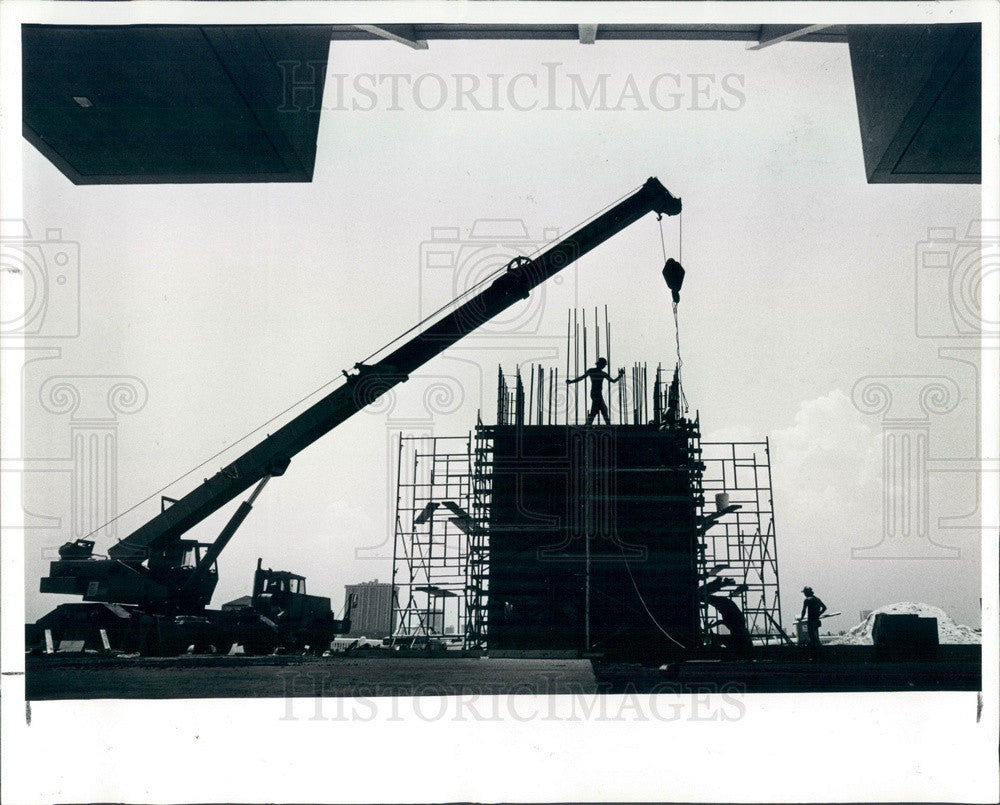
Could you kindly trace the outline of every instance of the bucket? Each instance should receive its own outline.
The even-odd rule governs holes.
[[[721,511],[730,505],[730,495],[724,492],[715,494],[715,500],[717,511]]]

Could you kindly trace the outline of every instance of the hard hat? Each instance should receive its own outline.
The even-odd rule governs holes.
[[[803,588],[802,592],[810,595],[814,592],[812,588],[807,586]]]

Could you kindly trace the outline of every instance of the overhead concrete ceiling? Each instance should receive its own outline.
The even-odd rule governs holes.
[[[376,40],[420,50],[442,40],[575,40],[586,46],[602,41],[641,40],[698,40],[745,41],[751,51],[791,42],[844,42],[850,45],[867,179],[871,182],[980,182],[980,25],[891,26],[753,25],[554,25],[374,24],[311,26],[23,26],[23,135],[75,184],[311,181],[329,42]]]
[[[210,182],[310,181],[313,173],[321,102],[330,38],[329,28],[310,26],[25,26],[23,30],[23,135],[76,184]],[[310,64],[311,97],[287,96],[282,62]]]
[[[848,35],[867,179],[872,183],[978,183],[981,179],[981,29],[978,24],[940,25],[852,26]]]

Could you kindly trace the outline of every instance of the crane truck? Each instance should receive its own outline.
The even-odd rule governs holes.
[[[74,629],[113,631],[124,648],[152,653],[171,653],[179,646],[208,641],[225,647],[234,642],[263,648],[280,642],[317,647],[349,629],[349,611],[344,620],[333,619],[328,600],[304,595],[304,578],[286,572],[258,570],[250,605],[225,612],[207,609],[218,580],[217,559],[245,520],[268,481],[284,474],[294,456],[408,378],[415,370],[529,294],[537,286],[650,212],[671,217],[680,213],[682,204],[653,176],[634,192],[534,257],[519,256],[510,261],[487,287],[463,301],[457,301],[438,318],[407,338],[399,338],[383,350],[376,362],[355,364],[340,385],[179,499],[162,498],[160,513],[110,547],[106,557],[94,556],[94,540],[78,539],[65,543],[40,584],[41,593],[80,595],[84,602],[64,604],[38,621],[36,629],[67,635]],[[223,506],[250,490],[212,543],[187,537],[188,533]],[[269,594],[279,592],[281,603]]]

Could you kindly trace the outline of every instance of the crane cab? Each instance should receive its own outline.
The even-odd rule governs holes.
[[[202,568],[209,545],[195,540],[175,539],[162,549],[134,559],[99,557],[93,555],[94,541],[78,540],[64,544],[59,550],[59,559],[50,563],[49,575],[40,579],[40,591],[44,593],[73,594],[82,596],[83,601],[135,605],[151,612],[198,614],[211,599],[218,581],[218,571],[213,559],[210,567]]]
[[[311,622],[319,620],[326,620],[332,617],[329,598],[309,595],[306,591],[306,579],[302,576],[286,571],[279,571],[262,568],[262,560],[258,558],[258,565],[255,572],[252,605],[254,609],[272,620],[290,622]]]

